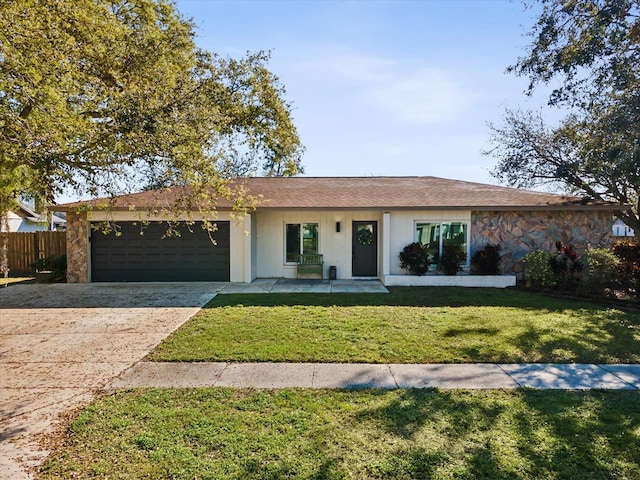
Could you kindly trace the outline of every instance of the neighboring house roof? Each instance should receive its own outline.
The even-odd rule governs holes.
[[[580,210],[587,209],[618,210],[626,208],[616,204],[575,197],[434,177],[254,177],[233,180],[233,184],[260,198],[257,209],[423,209],[523,210]],[[96,208],[105,207],[111,202],[110,208],[129,210],[133,205],[138,210],[149,209],[160,201],[169,205],[181,192],[176,189],[167,189],[160,191],[149,191],[107,199],[78,202],[55,206],[56,210],[69,211],[84,205]],[[232,206],[227,199],[219,199],[218,209],[226,209]]]
[[[17,216],[28,220],[34,222],[39,222],[39,215],[32,209],[22,203],[18,203],[17,207],[11,211]]]
[[[54,212],[49,220],[46,215],[37,213],[34,209],[29,206],[22,203],[18,203],[17,207],[9,211],[9,231],[27,231],[46,230],[52,225],[56,226],[66,225],[66,214],[62,213]]]
[[[13,211],[13,213],[32,222],[46,223],[50,222],[46,215],[38,213],[33,209],[27,205],[19,202],[18,208]],[[59,215],[53,214],[52,219],[53,223],[65,223],[66,219],[63,215]]]

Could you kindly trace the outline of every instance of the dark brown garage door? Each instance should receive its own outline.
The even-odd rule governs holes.
[[[132,222],[119,222],[121,236],[93,231],[91,235],[91,260],[92,282],[140,281],[230,281],[230,257],[229,222],[217,222],[218,230],[212,234],[217,244],[212,244],[209,235],[198,222],[191,226],[191,233],[185,225],[180,227],[181,236],[162,238],[167,232],[167,225],[161,222],[151,223],[144,228],[142,236],[140,224]]]

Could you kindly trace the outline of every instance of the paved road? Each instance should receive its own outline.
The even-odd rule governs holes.
[[[30,478],[24,470],[41,464],[48,454],[46,436],[54,431],[62,416],[88,403],[106,383],[140,360],[163,339],[193,315],[227,284],[218,283],[152,283],[148,284],[88,284],[19,285],[0,289],[0,477],[14,480]]]

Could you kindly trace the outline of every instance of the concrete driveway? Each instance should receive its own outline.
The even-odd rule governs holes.
[[[0,474],[3,479],[29,479],[28,470],[41,464],[47,456],[55,441],[55,434],[74,411],[90,402],[109,381],[141,359],[163,339],[186,321],[228,284],[222,283],[125,283],[121,284],[53,284],[19,285],[0,289]]]

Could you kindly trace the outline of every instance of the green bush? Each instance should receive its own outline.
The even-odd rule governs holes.
[[[420,276],[424,275],[428,271],[430,264],[428,246],[417,242],[406,245],[399,254],[400,264],[401,268],[415,275]]]
[[[583,265],[580,258],[572,245],[564,245],[559,241],[555,243],[556,248],[556,252],[551,255],[550,260],[550,265],[555,277],[555,283],[557,287],[567,290],[575,290],[580,280],[580,275],[583,269]]]
[[[551,266],[552,254],[546,251],[538,250],[526,254],[523,258],[525,266],[525,280],[532,288],[541,289],[554,288],[557,283],[556,276]]]
[[[31,265],[38,272],[51,271],[57,276],[61,276],[65,274],[67,267],[67,259],[66,255],[54,255],[39,259]]]
[[[438,270],[443,272],[446,275],[456,275],[457,272],[462,271],[462,265],[466,259],[466,254],[460,245],[452,242],[443,244],[443,249],[438,266]]]
[[[640,242],[636,241],[620,241],[614,245],[612,251],[620,261],[618,271],[620,275],[619,278],[624,287],[634,289],[637,297],[640,290]]]
[[[471,273],[481,275],[496,275],[500,274],[500,263],[501,259],[500,252],[501,248],[500,245],[494,245],[488,244],[481,249],[475,252],[471,259]]]
[[[585,255],[585,266],[582,273],[581,284],[581,289],[589,293],[604,293],[604,289],[613,285],[617,278],[619,265],[621,263],[619,259],[611,250],[603,248],[589,248]]]

